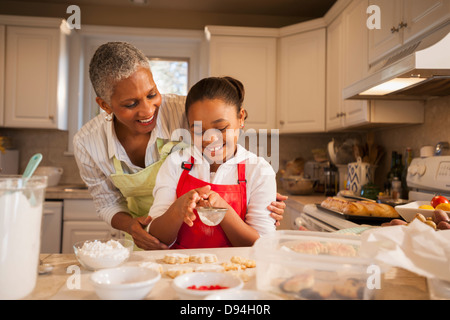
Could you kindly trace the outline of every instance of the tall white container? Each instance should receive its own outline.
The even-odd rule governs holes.
[[[40,240],[42,213],[47,177],[34,176],[27,180],[19,176],[0,176],[0,299],[20,299],[25,297],[32,292],[36,284],[38,270],[38,266],[40,247]]]

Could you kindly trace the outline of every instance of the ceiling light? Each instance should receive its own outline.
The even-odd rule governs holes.
[[[145,5],[149,2],[146,0],[130,0],[131,3],[138,5]]]
[[[408,87],[412,85],[416,84],[425,80],[428,78],[396,78],[376,86],[359,94],[362,95],[385,95]]]

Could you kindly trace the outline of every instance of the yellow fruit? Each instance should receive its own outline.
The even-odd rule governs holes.
[[[437,210],[450,211],[450,203],[442,203],[437,206],[436,207],[435,209]]]
[[[433,210],[435,209],[430,205],[422,205],[418,208],[420,209]]]

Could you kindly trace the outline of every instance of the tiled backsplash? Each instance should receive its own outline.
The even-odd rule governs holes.
[[[412,125],[408,126],[373,129],[375,134],[375,142],[380,145],[386,150],[386,154],[382,160],[376,172],[376,177],[375,181],[378,185],[382,186],[390,165],[390,155],[393,150],[404,153],[406,147],[412,147],[414,156],[418,156],[420,148],[425,145],[434,145],[440,141],[450,141],[450,96],[428,101],[425,114],[425,123],[420,125]],[[68,133],[64,131],[37,129],[12,129],[0,128],[0,134],[11,137],[15,146],[20,150],[20,173],[24,170],[29,158],[35,153],[39,152],[43,154],[42,165],[63,167],[64,171],[60,184],[74,184],[82,183],[74,157],[66,154],[68,147]],[[343,139],[350,137],[364,141],[367,131],[360,131],[351,133],[325,133],[303,134],[286,134],[280,135],[280,143],[279,150],[280,154],[279,165],[282,169],[286,162],[297,157],[302,157],[306,160],[313,160],[312,149],[326,149],[328,143],[332,138]]]

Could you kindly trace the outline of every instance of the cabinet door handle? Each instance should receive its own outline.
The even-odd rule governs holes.
[[[401,28],[405,28],[409,25],[408,24],[402,21],[398,26],[398,30],[403,29]]]
[[[397,29],[395,26],[391,28],[391,33],[394,34],[395,32],[399,32],[400,28],[397,27]]]
[[[283,120],[281,120],[279,121],[280,125],[284,125],[285,123],[285,121]]]

